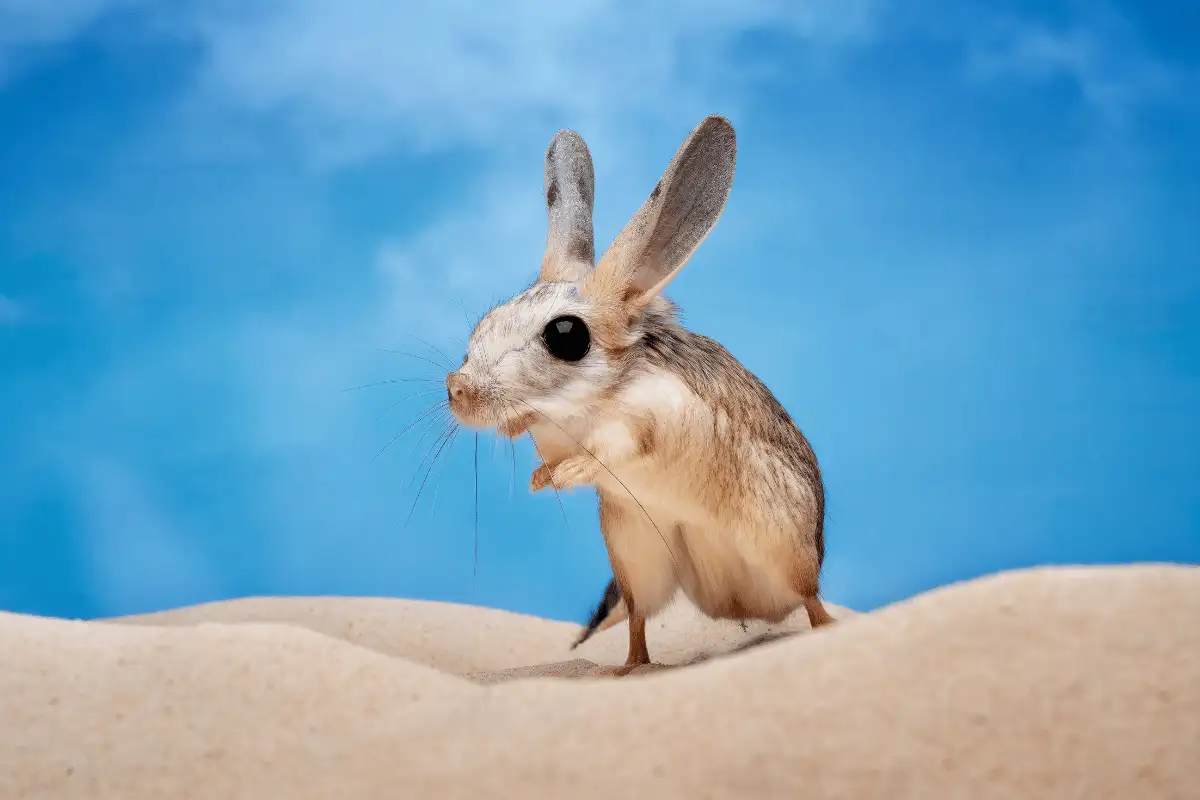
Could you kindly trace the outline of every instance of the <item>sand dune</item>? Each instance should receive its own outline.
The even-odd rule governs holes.
[[[110,620],[120,624],[191,625],[201,622],[232,623],[268,622],[300,626],[347,642],[481,682],[492,682],[515,675],[554,675],[561,659],[586,660],[593,666],[622,664],[627,654],[628,634],[624,624],[596,635],[575,650],[568,649],[580,630],[578,625],[472,606],[410,600],[346,597],[289,598],[255,597]],[[810,630],[807,615],[802,609],[779,626],[749,621],[744,628],[735,622],[710,620],[680,598],[646,625],[656,663],[678,666],[739,650],[771,635]],[[829,612],[840,620],[852,616],[854,611],[827,603]],[[563,669],[576,676],[577,666]]]
[[[409,601],[344,598],[256,598],[99,623],[0,615],[0,798],[183,798],[602,797],[1197,797],[1200,778],[1200,568],[1134,566],[1014,572],[942,589],[867,615],[832,608],[840,624],[738,651],[768,630],[706,621],[682,603],[651,625],[649,644],[657,661],[687,666],[619,680],[554,680],[595,674],[596,664],[619,663],[625,654],[623,624],[570,651],[576,626],[485,609]]]

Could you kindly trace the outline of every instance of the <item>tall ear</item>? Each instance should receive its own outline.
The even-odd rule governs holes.
[[[593,227],[594,175],[592,161],[586,144],[576,132],[563,129],[553,137],[546,151],[544,181],[549,227],[546,248],[539,277],[539,281],[578,281],[593,268],[595,257]]]
[[[714,115],[706,118],[691,133],[678,150],[658,184],[640,209],[613,242],[588,280],[588,287],[591,292],[630,302],[644,301],[658,294],[684,265],[717,222],[731,190],[736,161],[736,137],[732,124],[723,117]]]

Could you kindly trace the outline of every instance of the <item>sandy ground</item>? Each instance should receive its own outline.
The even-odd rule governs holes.
[[[80,622],[0,613],[0,798],[363,798],[544,797],[1067,798],[1200,798],[1200,567],[1144,566],[1019,571],[947,587],[866,615],[831,606],[839,624],[812,633],[802,613],[778,628],[712,622],[681,601],[647,626],[651,654],[663,667],[623,679],[596,678],[600,665],[621,663],[626,653],[624,623],[570,651],[578,626],[481,608],[402,600],[355,598],[253,598],[115,620]],[[797,634],[754,643],[787,630]]]

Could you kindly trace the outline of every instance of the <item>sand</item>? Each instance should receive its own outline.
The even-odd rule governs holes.
[[[839,624],[815,632],[799,617],[776,629],[707,621],[682,601],[649,625],[650,652],[667,667],[622,679],[596,678],[598,666],[624,660],[624,623],[569,651],[577,626],[492,610],[427,602],[357,598],[253,598],[115,620],[81,622],[0,613],[0,798],[385,798],[524,797],[1087,798],[1200,798],[1200,567],[1140,565],[1019,571],[946,587],[865,615],[831,606]],[[783,629],[799,633],[745,647]]]

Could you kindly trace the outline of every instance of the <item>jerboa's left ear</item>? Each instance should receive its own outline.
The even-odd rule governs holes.
[[[547,149],[545,159],[544,185],[549,226],[545,252],[539,277],[539,281],[578,281],[591,271],[595,257],[593,227],[594,175],[591,156],[585,143],[578,133],[564,129],[555,134]]]
[[[736,137],[732,125],[725,117],[713,115],[703,120],[684,141],[653,192],[605,253],[587,280],[589,291],[628,303],[639,304],[657,295],[681,269],[717,222],[731,190],[736,164]]]

